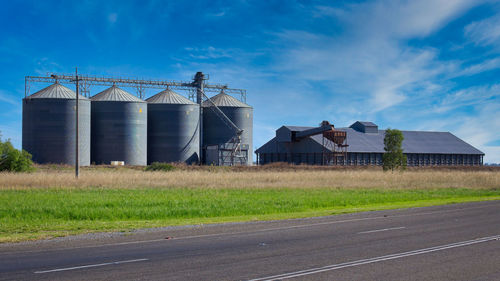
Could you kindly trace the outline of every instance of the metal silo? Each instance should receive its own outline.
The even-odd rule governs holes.
[[[183,162],[191,164],[199,162],[199,127],[200,123],[199,116],[199,105],[172,91],[167,89],[147,99],[148,105],[148,164],[155,162]]]
[[[250,106],[224,93],[221,93],[209,99],[213,102],[207,101],[203,102],[203,147],[206,148],[205,153],[215,146],[219,146],[219,148],[230,141],[235,136],[235,132],[225,123],[212,107],[212,103],[216,105],[239,129],[243,130],[243,134],[241,136],[241,144],[243,148],[247,149],[247,165],[252,165],[253,153],[252,149],[253,127],[253,108]],[[209,160],[209,155],[205,154]]]
[[[22,148],[32,154],[34,162],[42,164],[50,163],[75,165],[75,125],[76,93],[64,86],[56,83],[23,99]],[[90,115],[91,105],[89,100],[83,96],[79,96],[79,161],[81,166],[86,166],[90,165]]]
[[[91,162],[97,164],[110,164],[111,161],[124,161],[126,165],[146,165],[147,161],[147,103],[127,92],[115,86],[113,86],[96,95],[91,98],[91,124],[92,128],[91,137]]]

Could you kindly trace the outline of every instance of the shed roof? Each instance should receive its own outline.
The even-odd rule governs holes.
[[[307,130],[315,127],[296,126],[288,126],[284,125],[286,126],[282,126],[292,131],[302,131]]]
[[[51,85],[27,97],[29,99],[47,99],[45,98],[52,99],[76,99],[76,93],[70,89],[58,83],[55,83]],[[85,100],[89,100],[87,98],[81,95],[79,95],[79,99]]]
[[[162,91],[151,97],[146,100],[148,103],[159,104],[195,104],[195,103],[188,99],[169,89],[165,89],[167,90]]]
[[[484,155],[484,153],[449,132],[415,131],[402,131],[404,137],[403,146],[403,153],[434,154],[469,154]],[[347,152],[366,153],[384,153],[384,144],[385,130],[379,130],[378,133],[370,134],[359,132],[351,128],[338,128],[336,130],[347,131]],[[267,143],[256,150],[256,153],[275,153],[278,149],[279,143],[274,138]],[[321,134],[308,137],[320,144],[324,142]],[[285,126],[293,130],[300,131],[313,128],[311,127]]]
[[[210,99],[216,106],[221,107],[245,107],[249,108],[252,107],[242,102],[231,96],[224,93],[221,93],[217,95],[210,98]],[[207,107],[211,106],[212,104],[208,100],[203,102],[202,106]]]
[[[356,121],[363,125],[367,127],[369,127],[378,126],[372,122],[366,121]]]
[[[116,86],[113,86],[99,93],[92,97],[91,96],[91,101],[113,101],[134,102],[146,102]]]

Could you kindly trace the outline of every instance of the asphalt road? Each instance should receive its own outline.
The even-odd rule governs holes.
[[[422,208],[371,212],[316,218],[280,221],[169,228],[137,233],[130,235],[93,236],[0,246],[0,280],[282,280],[286,279],[303,280],[500,280],[500,201],[491,201]]]

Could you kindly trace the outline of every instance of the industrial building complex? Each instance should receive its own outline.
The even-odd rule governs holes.
[[[325,165],[382,165],[382,156],[384,152],[384,144],[385,130],[379,130],[377,125],[371,122],[365,122],[357,121],[347,128],[335,128],[324,120],[320,127],[283,126],[276,131],[276,136],[256,150],[258,164],[264,164],[276,162],[284,162],[298,164]],[[448,132],[410,131],[402,131],[404,137],[403,150],[407,157],[407,166],[459,165],[482,165],[484,153]]]
[[[23,148],[32,154],[34,162],[42,164],[48,163],[73,165],[76,161],[81,165],[118,163],[142,166],[156,162],[181,162],[191,164],[226,165],[251,165],[253,160],[252,144],[253,108],[246,104],[246,90],[231,89],[224,85],[204,83],[209,78],[199,71],[191,82],[184,82],[114,78],[54,74],[42,77],[26,76],[26,95],[23,101]],[[29,91],[32,83],[51,83],[51,85],[31,95]],[[110,86],[107,89],[93,96],[89,95],[91,86]],[[163,90],[144,101],[143,100],[146,88],[159,89]],[[77,84],[76,89],[85,95],[80,95],[61,84]],[[174,92],[173,89],[187,91],[191,100]],[[137,89],[137,97],[131,94],[120,87]],[[219,93],[210,98],[205,95],[206,91]],[[240,100],[228,94],[239,95]]]
[[[23,101],[23,149],[31,153],[36,163],[73,164],[77,162],[81,165],[117,163],[142,166],[157,162],[175,162],[191,164],[222,165],[253,165],[253,108],[246,103],[246,90],[232,89],[226,85],[205,83],[207,76],[198,71],[191,82],[182,82],[155,80],[144,80],[88,76],[50,74],[46,76],[27,76],[25,97]],[[375,123],[358,121],[346,128],[337,128],[324,120],[318,127],[283,126],[276,130],[276,136],[256,150],[256,164],[279,162],[318,165],[382,165],[385,130],[380,130]],[[482,165],[484,153],[448,132],[402,131],[404,137],[403,148],[409,166],[458,165]],[[50,83],[51,85],[29,95],[32,83]],[[92,96],[89,89],[95,86],[106,86],[105,90]],[[145,99],[145,89],[159,89],[150,97]],[[61,84],[76,84],[76,92]],[[122,88],[135,89],[138,95],[133,95]],[[174,90],[186,91],[187,95],[177,94]],[[216,93],[209,98],[206,93]]]

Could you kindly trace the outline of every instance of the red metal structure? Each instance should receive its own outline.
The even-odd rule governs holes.
[[[335,130],[334,125],[329,123],[328,121],[323,121],[321,124],[322,127],[331,126],[330,130],[323,131],[323,165],[344,165],[346,160],[347,154],[347,147],[349,146],[347,143],[347,132],[338,130]]]

